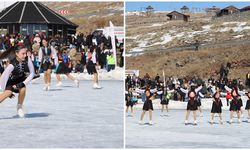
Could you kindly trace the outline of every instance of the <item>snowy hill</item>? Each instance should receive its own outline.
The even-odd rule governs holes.
[[[69,19],[75,23],[79,25],[78,30],[78,31],[83,32],[92,32],[94,29],[103,27],[109,25],[109,21],[112,21],[114,25],[119,26],[123,26],[123,2],[43,2],[43,5],[44,4],[56,12],[60,10],[66,10],[69,12],[65,14],[60,14],[63,16]]]
[[[150,50],[158,48],[167,48],[186,45],[194,43],[197,38],[200,42],[204,44],[209,43],[216,43],[229,40],[236,39],[248,39],[250,36],[249,32],[250,28],[250,22],[246,19],[239,21],[233,21],[222,18],[213,19],[206,17],[206,13],[202,14],[200,12],[201,18],[191,18],[191,21],[187,22],[181,21],[171,21],[167,20],[167,17],[159,13],[152,17],[142,16],[140,12],[129,12],[128,15],[126,14],[129,26],[127,28],[127,39],[126,37],[127,45],[127,52],[137,52],[138,49],[143,50]],[[139,17],[143,17],[140,19],[146,21],[141,21],[133,22]],[[194,15],[198,15],[194,13],[191,13],[191,16]],[[250,14],[247,11],[246,14]]]
[[[148,16],[144,16],[137,12],[137,13],[126,15],[127,20],[126,35],[126,49],[127,53],[126,64],[127,69],[132,69],[140,70],[142,77],[146,72],[154,76],[157,73],[162,74],[162,70],[164,69],[167,76],[176,76],[180,77],[198,75],[202,77],[218,76],[218,72],[221,64],[229,62],[233,64],[229,76],[231,78],[244,78],[250,64],[249,54],[250,38],[250,11],[243,13],[220,17],[217,18],[209,16],[205,13],[190,13],[190,19],[187,23],[181,20],[175,21],[171,21],[167,18],[166,13],[161,12]],[[195,51],[195,43],[197,39],[199,42],[199,52]],[[147,63],[137,63],[140,62],[144,62],[147,61]]]

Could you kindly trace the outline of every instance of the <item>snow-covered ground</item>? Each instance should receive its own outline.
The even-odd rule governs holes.
[[[217,31],[222,32],[226,32],[232,30],[235,32],[240,32],[244,30],[249,30],[250,28],[250,26],[246,26],[247,24],[247,22],[224,22],[222,25],[226,26],[225,27],[220,29]],[[228,25],[235,25],[235,27],[226,27]]]
[[[98,72],[98,76],[99,80],[118,80],[123,81],[124,79],[124,72],[125,72],[124,68],[116,67],[116,69],[114,70],[109,71],[111,72],[107,72],[106,69],[99,69]],[[93,76],[88,74],[86,69],[85,68],[84,73],[71,73],[71,75],[72,75],[78,79],[79,80],[92,80]],[[63,75],[61,75],[62,80],[63,79],[67,79],[67,76]],[[52,78],[55,79],[55,77],[56,77],[54,73],[52,73]],[[41,78],[43,78],[43,74],[41,74]]]
[[[168,118],[167,116],[161,117],[160,114],[161,114],[160,110],[153,110],[153,125],[151,126],[147,124],[141,125],[138,124],[141,112],[141,110],[135,110],[133,117],[126,117],[126,147],[129,148],[250,148],[250,144],[248,139],[250,133],[249,126],[250,128],[250,123],[244,122],[240,124],[236,123],[231,124],[231,125],[225,122],[229,120],[229,110],[223,110],[223,118],[224,124],[218,124],[219,117],[215,117],[214,122],[215,120],[216,124],[212,125],[207,122],[210,120],[210,111],[206,109],[203,113],[203,117],[197,117],[198,125],[196,126],[190,125],[184,126],[185,114],[185,110],[175,109],[174,110],[170,110]],[[149,121],[147,112],[144,119],[145,124]],[[247,120],[246,113],[244,110],[244,118],[241,120]],[[194,121],[191,114],[190,118],[190,122]],[[235,117],[234,122],[238,121]]]
[[[97,90],[92,89],[92,81],[80,81],[80,88],[76,88],[73,82],[65,79],[62,87],[55,87],[55,81],[52,82],[51,91],[42,91],[43,84],[41,79],[40,79],[34,83],[27,86],[27,92],[26,99],[24,103],[24,109],[26,113],[26,118],[21,119],[15,117],[16,113],[16,108],[17,98],[7,100],[0,104],[0,133],[1,137],[0,144],[0,148],[123,148],[123,90],[123,81],[99,81],[103,89]]]
[[[208,38],[201,40],[204,41],[208,42],[210,41],[214,41],[218,35],[219,34],[223,35],[225,31],[226,32],[233,31],[228,34],[232,34],[235,39],[239,38],[243,38],[245,35],[244,33],[249,30],[250,30],[250,26],[248,22],[225,22],[218,24],[212,24],[214,23],[203,25],[199,30],[195,30],[192,28],[179,28],[177,27],[173,28],[169,27],[168,29],[164,29],[164,31],[160,30],[156,30],[152,32],[152,28],[155,27],[160,27],[165,25],[170,22],[166,22],[162,23],[153,23],[149,25],[143,26],[142,27],[150,28],[150,29],[149,33],[144,33],[145,31],[143,33],[134,35],[135,36],[131,35],[126,39],[131,39],[132,43],[137,46],[135,46],[128,51],[132,53],[135,52],[137,53],[133,55],[128,55],[128,57],[138,55],[137,51],[141,53],[138,54],[144,54],[143,51],[150,47],[157,46],[163,46],[170,45],[176,41],[177,40],[184,40],[185,43],[189,43],[194,41],[196,36],[203,36],[207,34]]]

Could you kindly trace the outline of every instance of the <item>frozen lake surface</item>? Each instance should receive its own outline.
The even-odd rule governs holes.
[[[185,109],[176,109],[174,110],[170,110],[168,118],[167,116],[161,117],[161,110],[153,110],[153,125],[148,125],[148,113],[146,113],[144,120],[145,125],[138,125],[142,110],[135,110],[133,117],[126,117],[126,147],[129,148],[250,148],[249,136],[250,134],[250,123],[244,122],[240,124],[236,123],[238,118],[234,118],[234,123],[230,125],[226,122],[229,121],[229,110],[223,110],[223,125],[219,124],[219,117],[215,117],[214,122],[215,120],[216,124],[212,125],[207,122],[211,120],[210,110],[205,110],[203,113],[203,117],[197,117],[198,124],[197,126],[191,125],[184,125],[185,117]],[[244,109],[244,117],[241,119],[244,121],[248,119],[246,111]],[[191,114],[189,121],[193,124],[193,118]]]
[[[80,81],[80,88],[76,88],[73,82],[66,80],[63,81],[63,87],[55,87],[55,81],[52,82],[51,91],[42,91],[43,86],[41,78],[33,84],[28,84],[26,99],[24,103],[24,110],[26,114],[26,118],[15,118],[17,98],[7,100],[0,104],[0,133],[1,137],[0,144],[0,148],[123,148],[123,86],[123,81],[100,81],[100,83],[103,88],[98,90],[92,89],[92,81]]]

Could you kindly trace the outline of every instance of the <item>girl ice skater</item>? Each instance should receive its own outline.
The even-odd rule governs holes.
[[[222,117],[222,102],[220,98],[220,93],[217,91],[213,96],[213,100],[211,112],[211,124],[215,123],[214,122],[214,114],[217,113],[219,115],[220,119],[220,124],[223,124]]]
[[[247,95],[248,99],[246,103],[245,111],[246,109],[248,113],[248,118],[249,120],[250,118],[250,91],[248,91]],[[249,122],[250,120],[247,121]]]
[[[240,113],[242,102],[241,98],[239,97],[238,90],[236,89],[234,89],[231,91],[232,99],[230,103],[230,123],[229,121],[230,125],[233,121],[233,116],[235,112],[237,114],[238,122],[239,123],[241,122],[240,117]]]
[[[46,39],[43,39],[42,42],[43,46],[39,49],[39,62],[41,67],[44,72],[44,81],[45,85],[43,89],[47,91],[50,90],[51,82],[51,74],[52,70],[56,64],[55,60],[56,58],[56,53],[55,49],[51,46],[48,46],[48,43]]]
[[[74,81],[75,84],[78,88],[79,86],[79,81],[70,74],[71,71],[68,66],[69,66],[69,61],[70,61],[67,54],[66,55],[66,51],[63,51],[63,54],[60,50],[58,53],[58,64],[59,62],[56,72],[56,77],[58,82],[56,86],[61,86],[62,84],[60,76],[60,74],[65,74],[70,80]]]
[[[240,95],[244,95],[244,92],[242,91],[238,91],[240,90],[236,87],[235,87],[232,89],[226,86],[225,85],[225,89],[230,92],[231,92],[232,100],[231,98],[230,105],[230,109],[229,107],[230,113],[230,119],[229,123],[231,124],[233,121],[233,116],[235,112],[237,114],[238,122],[239,123],[242,121],[240,120],[243,103],[241,98]]]
[[[18,97],[17,110],[17,115],[20,117],[24,117],[23,107],[23,103],[25,98],[26,92],[26,86],[33,78],[35,73],[33,64],[30,57],[32,53],[28,52],[28,57],[27,54],[27,50],[28,49],[21,45],[19,46],[12,47],[0,55],[0,59],[2,59],[10,56],[11,54],[9,53],[13,52],[15,53],[15,57],[11,60],[10,59],[10,63],[5,70],[0,78],[0,103],[4,101],[7,97],[13,98],[14,96],[13,92],[14,93],[19,93]]]
[[[99,83],[98,79],[98,75],[95,64],[93,63],[92,58],[92,54],[93,53],[89,52],[87,58],[88,58],[87,60],[87,64],[86,66],[88,74],[93,75],[93,83],[94,81],[93,86],[93,88],[95,89],[99,89],[103,88],[99,85],[98,81]]]
[[[152,100],[156,99],[155,98],[155,94],[152,95],[149,88],[148,88],[145,90],[146,100],[144,103],[143,108],[143,113],[142,111],[141,116],[139,124],[143,124],[143,119],[146,112],[147,110],[149,113],[149,125],[153,125],[152,120],[152,115],[153,107]]]
[[[197,95],[198,95],[197,101],[197,105],[198,109],[200,112],[200,117],[203,117],[201,106],[202,104],[201,103],[201,99],[205,97],[200,90]]]
[[[131,115],[129,116],[134,116],[132,115],[133,113],[133,106],[134,104],[132,100],[133,96],[132,88],[130,87],[128,92],[126,96],[126,112],[128,115],[129,107],[131,108]]]
[[[189,124],[188,123],[189,115],[190,115],[190,111],[194,112],[193,113],[194,121],[194,125],[197,125],[196,116],[196,112],[198,108],[197,95],[196,93],[202,89],[202,86],[199,86],[199,87],[195,89],[195,85],[193,84],[191,84],[191,89],[189,91],[181,88],[180,90],[184,93],[187,94],[188,99],[187,108],[186,116],[185,125]]]
[[[168,108],[169,101],[171,97],[173,92],[175,91],[173,90],[169,90],[169,88],[164,88],[164,92],[161,100],[161,106],[162,104],[161,113],[162,113],[161,116],[168,116],[169,109]],[[164,111],[164,105],[167,112],[165,115]]]

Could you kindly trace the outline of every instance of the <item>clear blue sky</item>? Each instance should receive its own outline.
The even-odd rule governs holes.
[[[205,8],[215,6],[220,8],[224,8],[230,5],[232,5],[238,8],[242,8],[246,6],[250,6],[250,1],[246,1],[244,2],[126,2],[126,11],[141,11],[145,10],[146,7],[150,5],[154,8],[155,11],[172,11],[174,10],[179,11],[181,7],[185,5],[188,7],[189,7],[190,11],[204,11]]]

